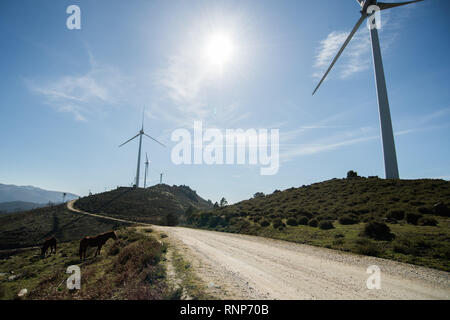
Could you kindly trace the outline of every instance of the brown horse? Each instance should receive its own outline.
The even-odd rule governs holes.
[[[50,255],[53,253],[57,254],[56,253],[56,248],[57,242],[55,237],[51,237],[46,239],[41,250],[41,254],[44,258],[45,256],[47,251],[50,246]]]
[[[110,231],[105,233],[94,236],[87,236],[83,238],[80,242],[80,246],[79,250],[80,260],[86,258],[86,251],[88,247],[93,247],[97,246],[97,249],[95,253],[95,256],[100,255],[100,252],[102,247],[107,241],[107,240],[111,238],[115,240],[117,239],[117,237],[114,231]]]

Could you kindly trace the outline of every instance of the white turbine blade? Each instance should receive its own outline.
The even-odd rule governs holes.
[[[367,16],[368,15],[363,14],[354,27],[347,38],[337,54],[332,62],[330,66],[324,75],[315,89],[312,95],[314,95],[331,70],[338,59],[350,41],[364,20]]]
[[[380,10],[384,10],[396,7],[410,4],[423,1],[424,0],[417,0],[415,1],[411,1],[399,3],[388,3],[378,2],[377,5],[380,9]]]
[[[124,145],[132,140],[140,135],[140,133],[137,134],[137,135],[130,139],[118,146],[120,147]]]
[[[164,147],[167,147],[165,145],[152,137],[144,133],[144,135],[148,137]]]

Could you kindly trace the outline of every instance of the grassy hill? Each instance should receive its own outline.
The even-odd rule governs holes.
[[[96,248],[89,248],[87,260],[80,261],[78,254],[79,241],[73,241],[64,243],[59,246],[57,253],[44,258],[40,257],[40,250],[30,250],[16,254],[8,258],[0,260],[0,299],[18,299],[18,294],[22,289],[27,289],[27,294],[20,299],[46,300],[63,299],[114,299],[118,300],[133,299],[155,300],[160,299],[177,299],[181,297],[181,289],[173,289],[168,280],[166,267],[163,262],[167,246],[151,234],[141,234],[130,228],[116,231],[119,238],[115,241],[110,239],[103,248],[101,256],[93,257]],[[78,265],[81,270],[81,290],[69,290],[66,286],[66,282],[69,275],[65,271],[69,265]]]
[[[205,200],[198,196],[196,192],[186,186],[171,186],[164,184],[160,184],[151,187],[138,189],[121,187],[115,190],[81,198],[75,204],[76,207],[87,212],[99,213],[110,216],[136,221],[162,225],[175,225],[182,218],[185,211],[191,206],[198,209],[205,210],[212,209],[212,203]]]
[[[0,250],[19,248],[34,246],[40,246],[47,237],[54,236],[58,239],[58,242],[78,240],[85,236],[105,232],[122,226],[121,223],[74,213],[68,210],[65,204],[60,205],[40,208],[24,212],[0,215]]]
[[[412,263],[450,271],[450,182],[442,180],[389,180],[357,177],[350,179],[335,179],[298,188],[291,188],[268,195],[258,194],[254,198],[232,205],[210,210],[187,210],[185,217],[186,224],[198,228],[256,235],[309,244]]]

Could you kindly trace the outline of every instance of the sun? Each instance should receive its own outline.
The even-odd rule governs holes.
[[[206,57],[211,64],[220,66],[221,67],[226,63],[230,61],[233,55],[234,51],[234,46],[232,41],[230,37],[223,33],[218,33],[209,37],[206,47]]]

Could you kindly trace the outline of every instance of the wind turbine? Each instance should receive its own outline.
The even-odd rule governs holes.
[[[370,17],[369,25],[371,37],[373,58],[377,91],[383,151],[386,179],[399,179],[398,167],[391,118],[385,78],[382,60],[380,44],[379,40],[375,13],[380,10],[384,10],[396,7],[410,4],[422,1],[422,0],[411,1],[398,3],[385,3],[374,0],[356,0],[362,9],[360,18],[349,35],[333,60],[331,64],[315,89],[312,95],[314,95],[346,47],[365,19]]]
[[[147,153],[146,154],[145,170],[144,181],[144,188],[146,188],[146,180],[148,171],[148,167],[149,163]]]
[[[128,140],[120,145],[118,146],[120,147],[126,144],[134,139],[139,136],[139,146],[138,153],[137,166],[135,182],[135,187],[138,188],[139,186],[140,163],[141,152],[142,140],[142,136],[145,136],[153,140],[159,144],[164,147],[166,147],[166,146],[154,138],[144,132],[144,112],[143,114],[142,121],[142,125],[141,129],[138,134]]]

